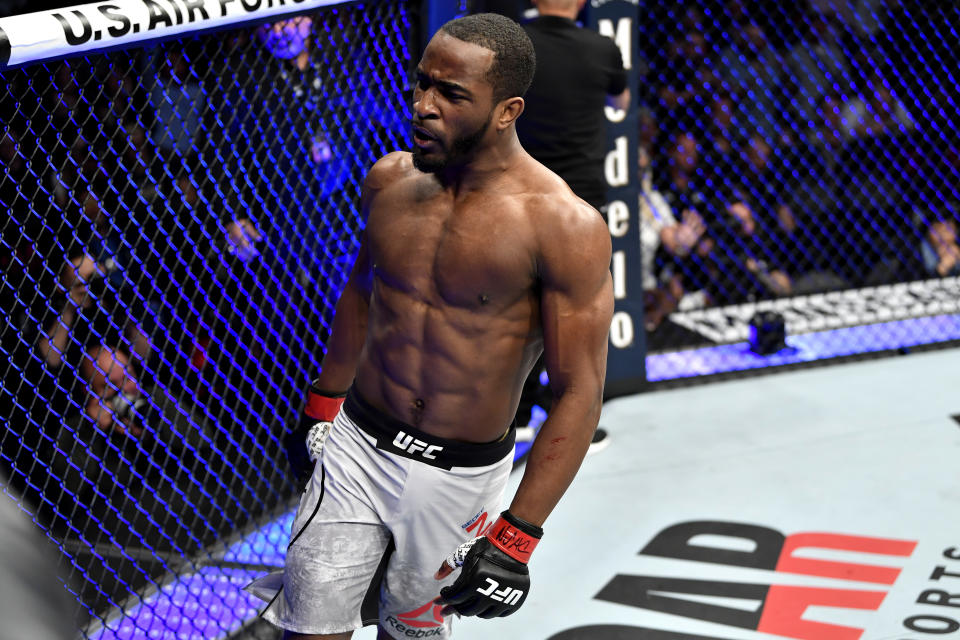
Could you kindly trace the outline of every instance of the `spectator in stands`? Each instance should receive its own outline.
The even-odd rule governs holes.
[[[682,33],[668,45],[668,56],[665,67],[658,77],[659,117],[664,127],[670,130],[679,126],[694,127],[702,131],[708,127],[708,123],[702,120],[705,115],[703,108],[712,93],[720,89],[720,81],[708,57],[709,49],[706,37],[700,30],[689,30]]]
[[[804,295],[848,288],[851,284],[841,276],[842,259],[837,249],[833,230],[827,227],[815,213],[807,211],[802,213],[793,206],[779,206],[776,210],[776,221],[772,231],[775,241],[772,247],[778,261],[789,269],[791,280],[791,294]]]
[[[331,283],[326,265],[324,239],[344,233],[345,211],[354,204],[344,195],[361,180],[362,172],[375,161],[381,142],[375,142],[380,107],[371,96],[369,57],[378,54],[363,51],[366,44],[356,41],[339,41],[335,46],[337,67],[317,44],[317,28],[310,16],[300,16],[260,27],[253,34],[259,46],[255,64],[264,66],[268,84],[252,85],[257,95],[245,95],[247,87],[236,87],[239,110],[228,115],[233,124],[225,137],[230,149],[224,150],[230,182],[226,187],[225,221],[255,214],[264,247],[270,247],[249,265],[269,272],[268,295],[293,295],[299,304],[288,304],[268,312],[275,317],[283,316],[295,328],[291,334],[302,336],[326,325],[313,301],[322,299]],[[292,341],[286,348],[297,354],[296,361],[285,359],[296,370],[283,373],[298,378],[315,366],[308,350],[294,350]],[[269,174],[250,181],[245,167],[258,164],[271,167]],[[248,145],[249,138],[263,139],[263,144]]]
[[[639,164],[638,178],[641,187],[639,201],[640,222],[642,283],[644,291],[644,320],[647,331],[655,331],[666,317],[678,307],[685,293],[681,274],[671,268],[657,269],[658,252],[663,251],[677,259],[685,258],[696,249],[706,229],[704,222],[698,213],[691,209],[684,209],[679,223],[670,206],[661,194],[653,188],[652,163],[647,148],[641,144],[638,150]]]
[[[780,140],[784,132],[782,117],[789,103],[785,95],[781,73],[784,64],[777,52],[770,46],[768,36],[756,21],[743,24],[735,25],[734,42],[720,53],[720,65],[725,67],[724,78],[726,89],[742,98],[738,109],[743,116],[744,126],[770,140]]]
[[[941,219],[931,222],[925,234],[922,246],[923,261],[926,272],[931,276],[937,277],[960,276],[960,244],[958,240],[957,222],[952,219]]]
[[[101,345],[93,345],[86,350],[81,366],[81,374],[86,382],[87,397],[83,407],[84,417],[106,434],[116,433],[138,438],[144,434],[143,415],[147,402],[140,387],[133,367],[127,355],[121,350]]]
[[[131,248],[114,224],[101,199],[88,190],[79,193],[80,216],[70,225],[71,237],[62,241],[67,248],[67,261],[61,265],[52,265],[60,274],[58,285],[62,297],[56,296],[50,300],[51,306],[42,325],[43,331],[38,340],[38,349],[51,370],[59,370],[65,358],[73,370],[79,365],[79,352],[94,343],[122,346],[136,358],[139,367],[151,358],[152,344],[141,323],[144,319],[138,296],[129,277],[128,269],[135,261]]]
[[[846,58],[838,40],[840,33],[830,22],[830,15],[820,12],[812,12],[803,24],[805,28],[802,39],[788,50],[786,57],[788,78],[792,96],[791,103],[799,120],[801,132],[819,128],[823,122],[824,114],[843,95],[847,94],[853,84]]]
[[[674,214],[680,213],[680,221],[691,220],[694,227],[704,226],[705,230],[698,232],[700,237],[691,251],[686,255],[666,254],[663,258],[666,270],[661,275],[661,280],[670,280],[674,274],[679,274],[682,291],[675,286],[672,293],[682,295],[677,304],[677,308],[683,310],[697,308],[710,304],[707,288],[709,277],[705,262],[714,249],[714,241],[710,229],[719,219],[717,203],[720,198],[718,186],[712,183],[702,164],[698,139],[691,131],[675,131],[668,137],[666,155],[666,167],[653,166],[653,183]]]
[[[660,141],[660,127],[653,111],[648,107],[644,105],[639,108],[638,113],[638,144],[640,148],[644,150],[648,158],[652,161],[658,145]]]
[[[763,292],[769,295],[805,294],[841,288],[847,284],[835,272],[829,256],[824,255],[825,231],[811,212],[798,213],[796,174],[783,171],[775,161],[773,148],[762,136],[753,135],[741,150],[742,160],[736,173],[738,186],[728,193],[728,213],[735,219],[736,244],[748,254],[743,265],[761,283]],[[765,274],[762,262],[767,265]]]
[[[203,438],[197,428],[177,415],[165,418],[150,409],[154,406],[147,387],[141,383],[142,374],[153,347],[152,343],[109,282],[110,272],[108,267],[87,254],[79,254],[67,261],[60,274],[61,297],[54,297],[36,348],[57,381],[58,394],[47,398],[64,418],[68,429],[52,429],[68,454],[91,479],[100,475],[92,472],[101,462],[108,449],[118,449],[102,439],[97,440],[83,425],[94,425],[102,435],[128,437],[138,441],[119,445],[127,456],[138,457],[131,451],[146,448],[152,451],[156,443],[164,443],[152,455],[167,461],[171,452],[178,455],[187,444],[198,446]],[[96,442],[94,459],[74,458],[86,454],[67,446],[65,439],[80,438],[86,447]],[[60,475],[66,473],[67,462],[61,460]]]
[[[773,220],[780,209],[789,209],[792,205],[786,177],[780,174],[773,162],[774,148],[764,136],[754,133],[742,143],[738,151],[739,160],[735,169],[736,176],[733,192],[741,199],[751,203],[766,219]],[[730,202],[736,198],[727,198]]]
[[[81,419],[91,408],[88,392],[91,382],[89,367],[83,363],[91,354],[106,348],[112,352],[127,351],[119,346],[124,343],[123,327],[126,323],[113,317],[119,306],[106,285],[106,271],[90,256],[81,254],[73,257],[64,265],[60,277],[61,296],[55,296],[49,300],[50,307],[42,322],[36,350],[44,360],[51,382],[43,382],[44,399],[49,407],[54,407],[55,422],[50,423],[50,416],[44,416],[42,424],[52,437],[57,438],[64,420],[69,421]]]
[[[737,154],[742,141],[744,127],[737,117],[737,99],[727,91],[719,90],[712,94],[709,103],[708,124],[703,143],[703,164],[711,174],[714,184],[723,185],[733,178],[737,162]]]
[[[675,131],[668,137],[666,156],[666,167],[656,170],[654,178],[657,189],[663,196],[674,211],[682,211],[686,209],[692,209],[703,215],[709,215],[711,197],[709,179],[701,163],[700,146],[697,136],[692,131]]]
[[[135,323],[127,321],[122,315],[123,309],[115,293],[108,285],[108,269],[89,255],[81,253],[70,258],[61,268],[59,282],[60,295],[50,299],[51,307],[43,323],[38,342],[39,353],[51,370],[59,370],[66,364],[74,370],[79,367],[82,353],[92,345],[103,343],[114,345],[126,344],[139,346],[146,342],[139,334],[139,329]]]
[[[298,16],[293,18],[263,25],[257,29],[257,34],[263,45],[270,53],[278,59],[290,61],[292,65],[301,71],[306,70],[310,65],[310,58],[311,46],[310,41],[313,22],[309,16]]]
[[[202,536],[206,523],[180,520],[183,515],[195,511],[199,505],[191,471],[208,463],[212,457],[198,423],[183,416],[185,409],[168,403],[170,415],[166,414],[144,386],[124,349],[94,343],[86,350],[76,375],[80,392],[80,411],[68,415],[52,436],[56,444],[50,459],[50,473],[58,481],[46,489],[57,494],[51,496],[74,532],[100,528],[117,518],[124,524],[118,529],[108,529],[119,545],[144,545],[150,548],[168,544],[178,529],[193,528]]]
[[[160,159],[178,165],[196,166],[197,151],[202,145],[202,115],[206,109],[206,94],[198,77],[188,58],[189,53],[173,45],[163,47],[156,80],[150,92],[150,102],[155,112],[155,119],[151,134],[151,138],[158,148]]]
[[[157,194],[156,185],[150,178],[149,173],[150,168],[155,165],[155,148],[148,144],[146,132],[138,122],[131,122],[124,125],[122,141],[118,144],[121,151],[119,160],[123,172],[114,176],[115,181],[121,184],[117,186],[122,191],[124,187],[136,193],[122,193],[124,202],[129,202],[131,207],[137,206],[133,202],[140,202],[144,204],[152,203]]]
[[[741,200],[728,205],[727,211],[729,215],[730,235],[727,239],[732,255],[725,256],[728,260],[726,268],[722,270],[726,278],[739,280],[729,286],[728,290],[747,290],[750,297],[768,298],[789,295],[793,290],[793,283],[780,254],[776,250],[777,240],[765,225],[761,226],[750,206]]]
[[[855,96],[843,103],[840,116],[840,122],[846,137],[863,139],[908,134],[916,127],[915,120],[901,100],[894,95],[886,81],[877,73],[871,73],[866,81],[863,90],[858,92]]]
[[[352,156],[369,151],[349,144],[349,137],[335,127],[328,127],[328,120],[341,120],[340,127],[345,126],[346,113],[343,107],[346,101],[359,101],[363,98],[356,92],[348,97],[329,92],[329,71],[316,55],[314,24],[309,15],[297,17],[264,25],[256,30],[256,35],[265,50],[271,54],[268,58],[274,80],[272,95],[265,96],[275,120],[269,127],[280,127],[278,142],[287,146],[279,156],[294,157],[291,165],[281,164],[273,181],[274,190],[282,194],[289,192],[290,207],[297,208],[299,203],[315,199],[317,211],[322,211],[328,198],[342,187],[349,178]],[[289,212],[291,220],[300,225],[299,230],[307,239],[313,235],[309,217]],[[298,135],[290,137],[287,131],[295,131]],[[374,122],[366,122],[365,127],[372,127]],[[309,183],[314,189],[306,190]]]

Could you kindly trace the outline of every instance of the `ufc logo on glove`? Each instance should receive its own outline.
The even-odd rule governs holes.
[[[508,586],[501,590],[497,591],[499,583],[487,577],[486,580],[489,585],[486,589],[477,588],[477,592],[493,599],[504,603],[510,605],[518,603],[524,594],[524,590],[514,589]]]

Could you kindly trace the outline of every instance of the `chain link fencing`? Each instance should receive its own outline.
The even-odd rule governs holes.
[[[334,306],[358,246],[360,184],[367,168],[386,151],[407,147],[408,71],[416,55],[419,2],[344,3],[290,19],[1,70],[0,204],[8,213],[2,224],[2,434],[0,460],[8,491],[57,546],[86,637],[216,637],[238,632],[245,615],[224,618],[228,610],[252,611],[236,594],[246,580],[278,564],[284,529],[261,529],[291,506],[297,490],[286,471],[282,442],[295,420],[303,390],[317,371]],[[957,6],[946,1],[830,0],[790,3],[696,0],[684,3],[641,1],[640,211],[649,380],[665,380],[960,339],[960,253],[956,238],[960,158],[957,133]],[[762,357],[747,347],[751,333],[774,338]],[[275,633],[254,623],[244,633],[265,639]],[[792,352],[776,340],[778,321]],[[177,582],[168,600],[157,596]]]
[[[8,491],[60,549],[66,584],[81,605],[80,622],[89,637],[104,637],[117,610],[160,607],[154,594],[171,582],[220,563],[230,541],[290,507],[297,490],[287,471],[282,444],[299,412],[303,391],[318,371],[334,307],[359,244],[359,192],[364,173],[379,156],[407,146],[409,41],[416,17],[405,2],[345,3],[288,19],[1,70],[0,204],[7,214],[2,222],[2,435],[0,460]],[[216,637],[232,625],[203,610],[230,609],[231,600],[204,600],[192,592],[198,606],[141,628],[129,625],[116,637]]]
[[[960,259],[957,237],[960,148],[958,144],[958,55],[955,45],[960,9],[954,2],[913,0],[813,0],[786,3],[737,0],[698,0],[682,3],[649,1],[641,3],[640,40],[646,71],[639,130],[642,239],[649,379],[662,380],[950,341],[959,339]]]

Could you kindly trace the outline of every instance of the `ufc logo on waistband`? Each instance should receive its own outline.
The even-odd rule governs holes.
[[[402,431],[399,431],[393,442],[393,445],[411,455],[421,452],[420,456],[426,459],[435,460],[436,458],[435,454],[443,450],[444,446],[432,445],[428,445],[427,443],[406,434]]]
[[[492,599],[511,605],[516,604],[523,597],[524,591],[507,587],[501,590],[497,590],[499,583],[489,578],[485,578],[489,586],[485,589],[477,588],[477,592]]]

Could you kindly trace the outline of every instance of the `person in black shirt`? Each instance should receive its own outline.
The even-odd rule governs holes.
[[[525,150],[566,181],[575,193],[600,211],[605,204],[606,188],[603,176],[603,160],[606,146],[604,104],[625,110],[630,98],[621,52],[611,39],[577,25],[575,19],[586,0],[536,0],[539,17],[523,25],[536,50],[537,66],[533,82],[526,96],[525,110],[517,125],[518,135]]]
[[[518,137],[525,150],[564,180],[575,194],[600,211],[605,210],[607,186],[603,174],[603,162],[606,148],[605,105],[623,110],[629,105],[630,95],[621,53],[612,39],[580,26],[575,21],[587,0],[533,0],[540,15],[523,26],[533,44],[537,62],[533,81],[526,95],[524,112],[517,122]],[[539,378],[544,365],[540,360],[533,369],[524,387],[516,421],[521,426],[529,424],[533,407],[536,403],[549,409],[552,400]],[[597,429],[591,449],[596,451],[605,437],[604,429]],[[531,430],[523,429],[517,431],[520,439],[532,437]]]

